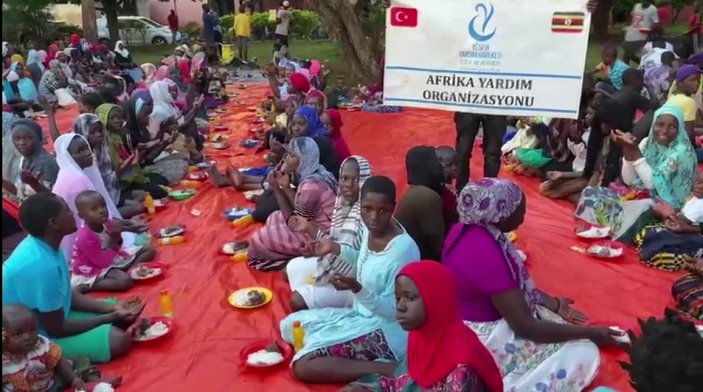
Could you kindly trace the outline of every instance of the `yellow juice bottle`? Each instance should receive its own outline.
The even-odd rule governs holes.
[[[292,334],[293,336],[293,345],[296,352],[300,351],[304,346],[304,339],[305,333],[301,325],[300,321],[295,321],[293,324]]]
[[[167,290],[163,290],[160,294],[160,304],[162,313],[164,317],[173,318],[173,305],[171,296]]]
[[[155,207],[154,200],[150,193],[146,193],[146,194],[144,202],[145,207],[147,210],[148,214],[153,215],[155,212]]]

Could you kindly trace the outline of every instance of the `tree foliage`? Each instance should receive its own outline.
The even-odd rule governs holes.
[[[45,37],[51,34],[53,26],[53,17],[48,7],[51,2],[50,0],[4,0],[2,6],[2,35],[5,40],[13,41],[18,43],[27,39],[35,39],[39,37]]]

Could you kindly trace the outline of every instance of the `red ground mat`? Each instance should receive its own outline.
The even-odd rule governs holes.
[[[189,201],[172,203],[154,218],[154,229],[173,223],[185,223],[188,229],[187,243],[173,246],[159,246],[157,260],[170,266],[165,279],[150,284],[140,285],[124,296],[140,295],[148,302],[144,316],[157,316],[159,290],[168,289],[173,296],[175,330],[164,341],[136,346],[131,354],[102,367],[105,373],[124,375],[125,384],[120,391],[235,391],[250,392],[337,391],[339,386],[310,386],[295,382],[286,368],[270,372],[251,372],[242,369],[238,362],[239,351],[251,341],[263,338],[277,339],[279,322],[288,312],[287,299],[290,292],[278,273],[253,272],[243,263],[235,263],[218,253],[218,246],[227,241],[247,238],[256,227],[238,231],[230,227],[223,214],[223,210],[236,204],[248,205],[241,194],[232,189],[215,189],[206,182]],[[622,261],[605,262],[589,258],[569,249],[578,243],[574,236],[573,206],[541,197],[537,192],[537,180],[519,178],[528,198],[526,223],[518,230],[518,245],[527,252],[530,270],[539,287],[550,293],[576,299],[576,306],[591,316],[590,323],[604,326],[617,325],[627,329],[636,327],[636,318],[662,314],[664,306],[673,306],[669,289],[676,275],[653,270],[640,264],[634,251],[628,250]],[[388,175],[397,182],[400,194],[405,187],[404,160],[405,152],[414,145],[454,145],[455,132],[450,112],[410,110],[399,114],[344,113],[344,133],[352,151],[369,159],[375,174]],[[238,114],[247,111],[247,107],[256,104],[268,94],[263,86],[253,86],[239,92],[247,96],[246,105],[230,108],[231,141],[235,144],[248,135],[252,115]],[[237,289],[253,285],[270,287],[276,296],[267,307],[245,311],[232,308],[226,302],[227,295]],[[594,385],[606,385],[622,391],[630,391],[625,374],[616,362],[626,357],[618,350],[602,351],[602,366]],[[263,166],[263,159],[235,145],[227,153],[205,151],[222,165],[227,160],[240,166]],[[472,164],[472,178],[481,176],[483,162],[477,149]],[[61,130],[67,130],[76,112],[61,112]],[[189,213],[195,207],[204,213],[195,218]]]

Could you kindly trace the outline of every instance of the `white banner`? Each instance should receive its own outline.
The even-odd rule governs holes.
[[[591,15],[586,10],[587,0],[394,0],[387,13],[384,104],[486,114],[575,118],[578,114]]]

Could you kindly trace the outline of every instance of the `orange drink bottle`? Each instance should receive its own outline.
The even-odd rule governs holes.
[[[295,321],[293,324],[292,334],[293,338],[293,345],[296,352],[300,351],[304,346],[304,339],[305,333],[301,325],[300,321]]]
[[[233,227],[240,228],[246,227],[254,222],[253,215],[249,214],[235,220],[231,223]]]
[[[160,294],[160,304],[162,313],[164,317],[173,318],[173,305],[171,296],[167,290],[163,290]]]
[[[155,212],[155,207],[154,200],[150,193],[146,193],[146,194],[144,202],[145,207],[147,210],[148,214],[153,215]]]
[[[175,236],[171,237],[158,238],[158,243],[161,245],[174,245],[184,243],[187,239],[183,236]]]
[[[248,252],[244,251],[245,252],[239,252],[230,257],[233,262],[246,262],[248,259]]]

